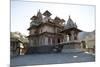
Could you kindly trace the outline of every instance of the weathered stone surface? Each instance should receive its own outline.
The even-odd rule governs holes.
[[[94,62],[95,60],[95,56],[93,55],[81,52],[72,53],[68,53],[62,52],[63,53],[58,53],[44,54],[39,54],[25,55],[16,57],[11,59],[11,65],[12,67],[19,66],[26,66],[24,65],[29,66],[34,65],[32,66],[37,65],[41,65],[46,64],[44,65],[49,64],[56,64],[69,63],[73,63],[88,62]]]

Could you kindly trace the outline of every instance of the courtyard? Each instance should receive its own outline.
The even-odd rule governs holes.
[[[24,66],[39,65],[54,64],[59,64],[70,63],[74,63],[89,62],[95,62],[95,56],[92,54],[87,53],[83,52],[75,52],[69,53],[64,52],[60,53],[56,53],[42,54],[38,54],[24,55],[19,56],[11,58],[11,65],[12,67],[19,66]]]

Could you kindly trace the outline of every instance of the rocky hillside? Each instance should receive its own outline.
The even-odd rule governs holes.
[[[95,31],[91,31],[93,32],[83,32],[79,33],[79,37],[78,35],[79,39],[80,40],[84,40],[91,39],[95,39]]]

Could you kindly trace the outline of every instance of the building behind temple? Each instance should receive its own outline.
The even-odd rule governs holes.
[[[66,42],[78,40],[77,36],[79,31],[81,30],[77,29],[77,26],[75,22],[74,23],[70,16],[69,17],[67,23],[68,24],[65,24],[65,20],[56,16],[53,20],[51,17],[52,14],[47,10],[42,14],[40,11],[40,9],[37,13],[37,15],[33,15],[35,16],[31,17],[31,21],[29,29],[28,27],[29,33],[29,37],[28,35],[29,43],[29,48],[28,52],[30,53],[39,52],[49,52],[54,51],[54,49],[60,46],[61,47],[63,47],[59,44],[64,42],[68,41]],[[76,47],[73,45],[68,48],[70,48],[74,49]],[[58,50],[58,52],[62,50],[59,48],[58,48],[57,52]]]

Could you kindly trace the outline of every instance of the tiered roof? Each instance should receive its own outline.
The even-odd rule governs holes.
[[[34,15],[35,16],[33,16],[29,19],[33,20],[36,20],[38,17]]]
[[[47,9],[43,14],[44,16],[48,16],[48,17],[52,15]]]
[[[36,28],[42,25],[48,24],[48,25],[53,25],[53,26],[55,25],[59,27],[62,27],[63,24],[65,21],[64,19],[60,19],[59,17],[56,16],[55,18],[53,19],[53,22],[49,22],[49,21],[47,23],[42,23],[43,19],[42,19],[42,15],[46,16],[46,17],[50,17],[52,14],[47,10],[43,14],[41,14],[40,10],[38,11],[37,16],[34,15],[31,19],[32,19],[31,25],[32,24],[28,30],[32,29],[32,28]],[[69,16],[67,23],[65,26],[63,26],[64,30],[66,29],[69,31],[70,30],[74,29],[74,30],[77,30],[77,31],[82,31],[77,29],[77,26],[75,22],[74,23],[70,16]],[[36,21],[33,21],[33,20],[36,20]],[[41,21],[39,22],[39,21]],[[70,29],[68,30],[68,29]],[[41,23],[40,22],[41,22]]]
[[[56,22],[60,22],[62,20],[60,18],[56,16],[54,20]]]

